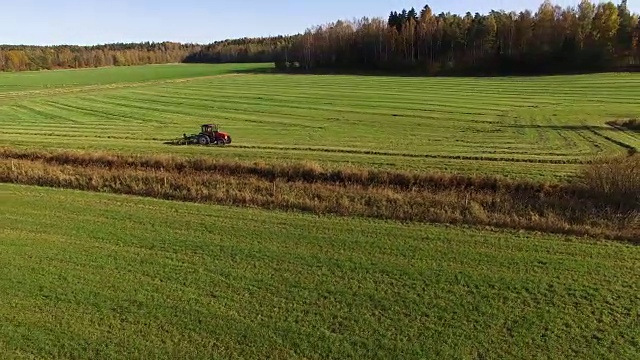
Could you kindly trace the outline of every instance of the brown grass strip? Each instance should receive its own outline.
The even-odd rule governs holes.
[[[626,172],[616,179],[608,178],[607,183],[599,188],[586,176],[581,182],[562,184],[547,184],[528,182],[516,182],[492,177],[471,177],[357,169],[325,170],[314,164],[275,165],[222,162],[206,159],[185,159],[166,157],[141,157],[113,154],[26,152],[4,150],[0,154],[0,182],[144,196],[170,200],[300,211],[322,214],[333,214],[408,221],[479,225],[598,237],[640,243],[640,186],[627,183],[635,178],[635,168],[622,165]],[[640,164],[639,156],[624,161]],[[618,190],[627,192],[617,197],[613,196]],[[618,189],[614,185],[621,181],[625,184]],[[611,169],[607,168],[602,172],[609,173]]]
[[[240,162],[203,157],[179,157],[164,155],[138,155],[101,152],[56,151],[52,152],[37,150],[20,150],[9,148],[0,148],[0,159],[31,160],[60,165],[105,167],[113,170],[125,168],[145,170],[160,170],[174,172],[205,172],[233,176],[249,175],[272,181],[277,179],[289,182],[296,181],[329,183],[347,185],[379,186],[406,189],[427,189],[432,190],[458,188],[469,189],[489,189],[495,191],[521,190],[525,188],[531,191],[540,191],[555,185],[523,180],[516,181],[494,176],[474,176],[451,174],[409,172],[405,171],[358,168],[324,169],[317,164],[309,162],[283,163]]]

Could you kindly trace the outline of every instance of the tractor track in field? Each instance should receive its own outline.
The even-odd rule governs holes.
[[[620,147],[624,148],[631,153],[634,153],[638,151],[636,147],[619,140],[597,131],[593,129],[589,129],[593,134],[607,141]],[[617,126],[607,123],[611,128],[618,131],[625,132],[626,130]]]

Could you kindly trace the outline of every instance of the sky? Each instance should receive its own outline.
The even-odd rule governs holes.
[[[229,38],[252,37],[299,33],[310,27],[342,19],[369,17],[387,17],[390,11],[414,7],[419,10],[428,2],[435,13],[448,12],[463,14],[467,11],[485,13],[492,9],[517,10],[536,9],[543,0],[325,0],[236,0],[232,1],[212,0],[29,0],[5,1],[0,8],[0,44],[56,45],[63,44],[90,45],[117,42],[172,41],[187,43],[208,43]],[[580,0],[555,0],[554,3],[563,6],[576,5]],[[629,5],[633,12],[640,12],[640,0],[630,0]]]

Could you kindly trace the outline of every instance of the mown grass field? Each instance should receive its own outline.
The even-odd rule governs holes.
[[[167,65],[134,66],[128,67],[109,67],[90,69],[78,69],[7,73],[1,73],[0,92],[0,97],[10,96],[12,92],[35,91],[50,89],[72,88],[86,86],[122,84],[155,81],[165,81],[203,77],[235,73],[241,70],[255,69],[262,67],[255,64],[222,64],[214,66],[193,64],[189,65],[183,64],[171,64]]]
[[[640,145],[638,132],[617,130],[607,125],[606,121],[639,117],[640,111],[640,74],[610,74],[521,78],[413,78],[405,77],[278,75],[261,73],[268,65],[245,64],[241,65],[172,65],[8,74],[0,74],[0,146],[5,146],[208,155],[228,159],[277,161],[290,160],[310,160],[337,166],[352,164],[360,166],[422,170],[445,170],[550,179],[571,175],[580,163],[597,155],[623,153]],[[200,123],[217,122],[233,136],[234,144],[228,148],[182,148],[165,145],[164,141],[198,131]]]
[[[0,359],[63,358],[470,358],[636,358],[640,356],[640,254],[636,247],[619,242],[509,230],[420,224],[416,220],[476,224],[512,224],[504,228],[555,229],[560,232],[584,225],[615,232],[619,224],[636,224],[633,211],[611,210],[595,195],[591,209],[583,196],[564,204],[581,192],[553,192],[554,182],[571,176],[593,156],[623,154],[640,147],[640,133],[608,126],[606,122],[640,117],[640,74],[609,74],[521,78],[430,78],[268,74],[269,64],[175,65],[0,74],[0,159],[3,181],[96,191],[90,192],[0,184]],[[164,143],[214,121],[235,140],[227,147],[177,147]],[[488,177],[448,177],[430,173],[434,170],[525,178],[504,189],[511,182]],[[137,163],[123,155],[119,166],[114,152],[143,153]],[[112,192],[187,201],[191,203],[97,193]],[[536,227],[518,222],[523,219],[554,225]],[[421,187],[405,179],[434,178]],[[421,172],[372,172],[370,167]],[[309,160],[316,163],[289,165],[284,162]],[[56,150],[83,150],[73,156]],[[335,183],[335,174],[352,179]],[[252,209],[211,204],[263,207]],[[566,204],[567,214],[554,214]],[[438,188],[439,179],[451,185]]]
[[[0,352],[3,358],[231,358],[535,358],[628,359],[637,357],[640,346],[640,254],[634,246],[553,236],[349,219],[192,204],[100,194],[0,184]]]

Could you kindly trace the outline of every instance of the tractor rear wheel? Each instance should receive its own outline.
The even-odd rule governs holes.
[[[199,136],[197,140],[199,145],[209,145],[210,142],[209,141],[208,137],[204,136]]]

